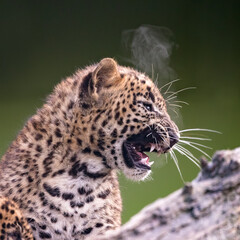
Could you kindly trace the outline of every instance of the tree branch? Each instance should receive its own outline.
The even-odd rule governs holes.
[[[183,188],[175,192],[163,199],[160,199],[141,210],[138,214],[131,218],[129,222],[122,226],[120,229],[109,234],[101,239],[122,240],[166,240],[189,239],[194,240],[207,239],[212,240],[227,239],[236,240],[240,239],[240,147],[232,151],[228,150],[218,151],[213,157],[212,161],[208,163],[205,159],[201,159],[201,163],[202,169],[197,178]]]

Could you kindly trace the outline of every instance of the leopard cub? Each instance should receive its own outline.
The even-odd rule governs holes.
[[[33,239],[32,233],[35,239],[57,239],[66,240],[95,239],[110,230],[118,228],[121,223],[122,204],[117,176],[117,172],[121,171],[130,179],[137,181],[145,179],[151,172],[151,163],[146,152],[154,151],[163,154],[169,151],[179,138],[179,132],[177,127],[168,115],[165,101],[159,90],[148,76],[131,68],[120,66],[112,58],[105,58],[95,65],[89,66],[58,84],[41,109],[29,119],[0,162],[0,182],[1,208],[0,214],[1,228],[1,239]]]

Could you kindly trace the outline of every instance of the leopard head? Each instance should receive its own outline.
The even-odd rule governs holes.
[[[129,178],[136,181],[145,179],[151,172],[151,163],[146,152],[156,152],[160,154],[167,153],[179,139],[179,130],[168,114],[165,101],[158,88],[148,76],[133,69],[120,66],[111,58],[105,58],[89,73],[84,78],[81,85],[80,104],[83,109],[83,115],[88,123],[89,130],[85,138],[93,151],[97,151],[99,156],[102,156],[107,167],[113,169],[119,169]]]

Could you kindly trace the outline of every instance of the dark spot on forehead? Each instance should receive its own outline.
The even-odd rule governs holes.
[[[151,87],[148,86],[147,89],[149,93],[149,96],[154,103],[155,101],[155,97],[151,90]]]
[[[149,94],[149,96],[153,102],[155,102],[155,98],[153,93],[150,91]]]

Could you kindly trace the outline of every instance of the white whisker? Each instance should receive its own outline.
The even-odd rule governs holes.
[[[159,77],[158,72],[155,80],[155,84],[159,89],[158,84],[159,86],[158,77]]]
[[[208,141],[212,141],[212,139],[206,138],[192,137],[184,136],[180,136],[180,139],[191,139],[195,140]]]
[[[195,156],[193,159],[192,156],[194,155],[190,154],[190,155],[185,152],[186,149],[184,147],[184,152],[183,149],[179,149],[179,145],[176,146],[175,144],[174,149],[175,149],[181,154],[185,156],[190,160],[199,168],[200,168],[200,166],[196,160],[195,161]]]
[[[172,110],[177,116],[178,118],[179,116],[176,110],[171,108],[169,109]]]
[[[148,137],[152,134],[150,131],[150,133],[145,136]]]
[[[167,91],[169,91],[173,83],[173,80],[169,85],[167,89],[164,93],[165,94],[170,93]]]
[[[154,69],[153,64],[151,64],[152,68],[152,79],[154,79]]]
[[[177,101],[173,101],[177,103],[182,103],[188,105],[190,104],[184,101],[176,100]]]
[[[204,155],[210,159],[212,158],[205,152],[199,148],[192,144],[186,141],[183,143],[186,144],[199,151],[204,154]]]
[[[195,142],[190,141],[186,141],[179,139],[179,142],[186,143],[186,142],[197,145],[198,146],[199,146],[209,149],[213,149],[211,147],[203,145],[204,144],[200,144]]]
[[[167,98],[168,99],[173,96],[183,91],[192,89],[196,89],[196,87],[186,87],[188,88],[184,88],[179,90],[174,93],[170,94]]]
[[[194,162],[195,160],[198,164],[200,162],[199,159],[196,158],[189,150],[178,144],[177,143],[177,147],[184,152],[194,159]]]
[[[177,104],[169,104],[170,106],[182,108],[182,106]]]
[[[172,97],[164,100],[167,102],[168,102],[173,99],[178,97],[176,96],[174,96]]]
[[[184,183],[185,183],[185,181],[182,175],[178,162],[178,160],[173,150],[171,148],[170,154],[172,158],[173,159],[178,171],[181,178]]]
[[[202,131],[211,132],[215,133],[222,134],[221,132],[214,130],[208,129],[194,128],[192,129],[186,129],[178,131],[181,132],[179,133],[194,131]]]
[[[161,87],[160,90],[161,90],[165,87],[169,85],[171,85],[175,82],[179,81],[181,79],[177,79],[173,80],[166,84]]]

